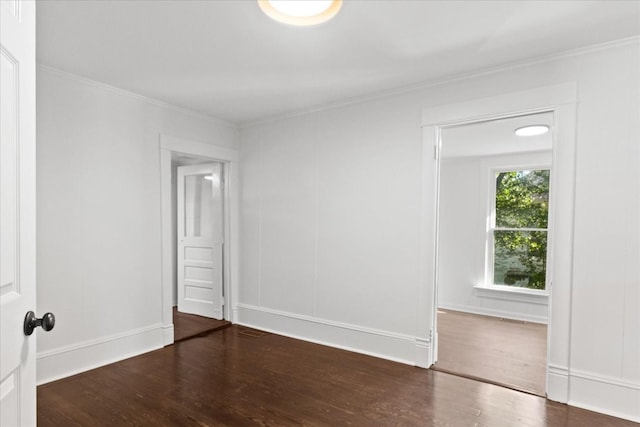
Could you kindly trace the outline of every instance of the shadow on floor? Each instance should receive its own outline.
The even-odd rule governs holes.
[[[217,331],[224,329],[231,326],[231,321],[213,319],[197,315],[182,313],[177,311],[177,307],[173,307],[174,338],[174,342],[183,341],[192,338],[205,335]]]

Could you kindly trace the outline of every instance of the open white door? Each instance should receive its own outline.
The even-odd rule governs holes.
[[[178,275],[178,311],[223,320],[223,260],[224,216],[223,165],[218,163],[178,167],[177,191]]]
[[[0,231],[1,236],[0,255],[0,426],[32,426],[36,424],[36,335],[24,336],[23,327],[26,312],[35,309],[36,297],[35,268],[35,164],[35,3],[31,1],[0,1]]]

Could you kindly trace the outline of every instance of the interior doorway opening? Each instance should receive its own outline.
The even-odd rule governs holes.
[[[172,281],[172,310],[174,330],[174,341],[180,341],[221,329],[231,324],[224,319],[224,276],[225,214],[225,183],[224,163],[213,162],[208,158],[173,152],[171,162],[172,200],[172,212],[173,216],[172,229],[173,274]]]
[[[546,392],[550,287],[553,267],[551,253],[553,233],[552,204],[553,112],[541,112],[448,126],[441,128],[439,152],[436,275],[436,328],[437,344],[433,368],[543,396]],[[531,136],[517,136],[515,130],[530,125],[543,125],[548,132]]]
[[[160,134],[161,215],[162,221],[162,306],[163,340],[165,347],[184,337],[175,335],[175,327],[192,326],[202,327],[200,320],[204,319],[208,322],[205,332],[222,326],[226,327],[234,321],[237,290],[239,249],[238,208],[238,152],[233,149]],[[185,278],[183,292],[189,299],[202,302],[217,296],[218,300],[217,309],[194,322],[192,318],[184,322],[186,316],[195,316],[188,313],[180,313],[180,319],[174,317],[179,300],[179,277],[182,272]],[[208,170],[184,174],[181,186],[182,198],[189,199],[180,209],[189,213],[191,223],[181,225],[182,230],[190,230],[179,242],[178,223],[178,190],[179,168],[204,168]],[[178,254],[184,255],[185,264],[180,270],[178,263]],[[189,332],[188,336],[199,335],[198,330]],[[216,228],[217,223],[218,231],[213,235],[209,232]],[[219,268],[213,268],[216,261]],[[219,323],[211,326],[211,322]]]

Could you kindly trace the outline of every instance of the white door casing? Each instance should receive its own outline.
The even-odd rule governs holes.
[[[223,247],[224,275],[224,303],[223,310],[225,319],[233,322],[236,317],[238,288],[239,268],[239,155],[237,150],[168,135],[159,134],[159,143],[161,177],[162,259],[162,304],[163,338],[165,346],[173,343],[173,320],[172,309],[173,305],[172,290],[175,285],[173,265],[174,261],[172,231],[176,220],[172,211],[172,171],[171,160],[173,154],[181,154],[209,159],[213,162],[222,163],[224,175],[225,243]]]
[[[178,273],[178,311],[223,320],[223,256],[224,234],[224,216],[223,165],[218,162],[200,165],[178,167],[177,192]]]
[[[35,309],[36,300],[35,253],[35,164],[35,3],[31,1],[16,1],[0,1],[0,231],[1,235],[0,258],[0,426],[31,426],[36,424],[36,335],[25,336],[22,328],[26,312]]]
[[[571,331],[571,311],[575,162],[576,143],[575,127],[577,84],[571,82],[561,84],[422,110],[423,154],[421,244],[421,263],[418,301],[417,348],[417,366],[430,367],[437,359],[437,308],[438,248],[439,154],[441,147],[441,129],[449,126],[543,112],[554,112],[553,137],[553,165],[550,189],[554,199],[548,227],[553,236],[549,257],[548,270],[551,274],[550,283],[547,371],[547,398],[566,403],[569,399],[569,350]]]

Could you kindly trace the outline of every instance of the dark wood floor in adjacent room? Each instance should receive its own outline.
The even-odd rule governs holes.
[[[546,391],[547,325],[512,320],[442,309],[438,309],[438,361],[435,365],[434,369],[489,381],[543,396]]]
[[[174,339],[175,342],[181,341],[195,337],[199,335],[212,332],[229,327],[231,323],[225,320],[219,320],[191,314],[182,313],[177,310],[177,307],[173,307]]]
[[[548,401],[540,397],[431,370],[427,370],[236,326],[181,342],[166,348],[41,386],[38,390],[38,422],[39,426],[285,426],[303,425],[310,426],[569,426],[573,427],[600,426],[621,427],[638,425],[626,421]]]

